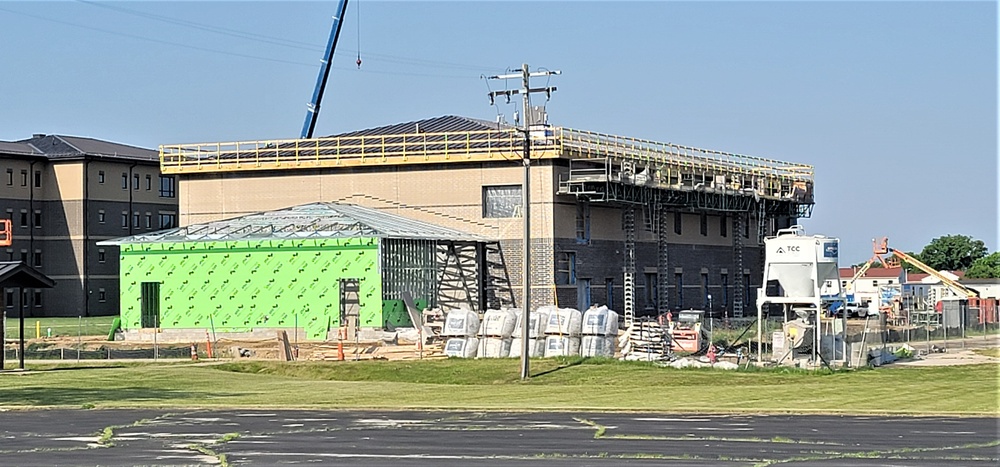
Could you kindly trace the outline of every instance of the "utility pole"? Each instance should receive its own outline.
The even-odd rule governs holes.
[[[521,94],[523,98],[522,108],[524,140],[522,197],[523,237],[522,249],[523,253],[523,279],[522,320],[521,379],[526,381],[529,377],[529,360],[528,356],[529,342],[530,307],[531,286],[530,237],[530,168],[531,164],[530,151],[530,93],[544,92],[548,97],[557,87],[530,88],[530,78],[543,76],[560,75],[561,71],[549,71],[529,72],[529,67],[526,63],[522,65],[521,73],[491,76],[487,79],[501,79],[522,78],[522,88],[518,90],[493,91],[488,94],[492,106],[497,96],[502,95],[509,100],[511,95]]]

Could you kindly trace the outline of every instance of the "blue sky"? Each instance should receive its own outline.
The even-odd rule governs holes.
[[[816,169],[816,206],[813,218],[802,221],[809,231],[842,238],[842,263],[857,263],[870,256],[870,238],[889,235],[891,247],[918,251],[935,236],[969,234],[997,250],[997,7],[995,2],[491,2],[351,0],[316,133],[320,135],[448,114],[494,119],[498,111],[511,117],[513,106],[489,107],[487,82],[479,78],[525,64],[563,71],[549,83],[559,88],[547,105],[552,124],[812,164]],[[0,2],[0,140],[19,140],[38,132],[87,136],[154,148],[160,144],[298,137],[336,5],[332,2]],[[354,64],[359,48],[363,62],[360,71]]]

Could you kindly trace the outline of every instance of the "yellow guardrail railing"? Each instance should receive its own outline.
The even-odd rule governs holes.
[[[647,165],[657,168],[664,166],[672,168],[685,169],[690,172],[707,171],[758,176],[770,176],[793,181],[813,181],[814,171],[812,166],[757,157],[668,143],[659,142],[572,129],[559,129],[556,134],[564,154],[569,150],[574,156],[588,158],[600,158],[611,157]]]
[[[456,162],[478,162],[494,160],[517,160],[523,156],[523,133],[516,129],[490,130],[380,135],[358,135],[321,138],[185,144],[160,146],[161,169],[166,173],[205,172],[313,167]],[[532,132],[532,158],[611,158],[663,169],[675,173],[713,172],[731,175],[739,174],[788,181],[813,181],[813,166],[680,145],[557,127]]]
[[[343,136],[325,138],[161,145],[159,149],[161,168],[165,173],[205,172],[326,166],[389,165],[399,164],[502,160],[518,160],[523,155],[523,133],[515,130],[484,130],[479,131]],[[550,140],[533,142],[533,158],[558,158],[556,142]]]

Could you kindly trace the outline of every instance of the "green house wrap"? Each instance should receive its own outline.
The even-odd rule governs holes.
[[[479,240],[470,235],[357,206],[317,203],[275,211],[102,242],[120,247],[121,328],[125,331],[146,328],[242,333],[260,329],[300,329],[306,339],[323,340],[331,337],[330,331],[347,324],[348,316],[356,316],[359,328],[391,328],[412,325],[399,293],[409,291],[419,308],[436,305],[442,265],[439,254],[452,238],[467,242]]]

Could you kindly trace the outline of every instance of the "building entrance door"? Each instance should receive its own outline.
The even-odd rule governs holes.
[[[141,328],[157,328],[160,323],[159,313],[160,309],[159,289],[160,283],[156,282],[144,282],[140,284],[141,322]]]

